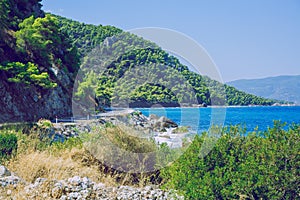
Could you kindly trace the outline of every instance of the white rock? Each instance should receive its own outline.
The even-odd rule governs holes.
[[[12,193],[12,191],[11,190],[7,190],[7,194],[9,197]]]
[[[67,196],[66,195],[62,195],[60,199],[61,200],[67,200]]]
[[[76,192],[71,192],[73,193],[69,193],[68,197],[72,199],[78,199],[82,197],[80,193]]]
[[[73,176],[75,177],[71,178],[68,180],[70,184],[74,185],[72,186],[76,186],[80,185],[81,181],[81,178],[78,176]]]
[[[91,184],[90,183],[90,182],[89,178],[85,177],[83,178],[82,179],[82,183],[86,184],[87,185]]]
[[[11,173],[5,166],[1,165],[0,168],[0,177],[12,176],[11,175]]]

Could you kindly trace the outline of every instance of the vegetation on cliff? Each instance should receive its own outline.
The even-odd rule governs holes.
[[[206,105],[272,105],[275,101],[262,98],[239,91],[232,87],[222,84],[207,77],[192,72],[175,57],[169,54],[153,43],[144,39],[123,31],[113,26],[91,25],[78,22],[43,12],[41,8],[41,0],[3,0],[0,4],[1,9],[0,18],[0,71],[1,79],[0,86],[5,92],[3,97],[8,103],[13,98],[17,105],[11,106],[7,109],[1,108],[6,113],[13,113],[11,117],[27,115],[23,110],[25,110],[24,103],[17,95],[17,90],[23,88],[35,99],[30,103],[34,104],[39,100],[44,101],[51,99],[47,104],[58,105],[52,108],[51,117],[58,114],[65,116],[71,114],[71,103],[74,81],[81,66],[76,84],[75,99],[82,102],[90,101],[100,110],[107,106],[119,106],[128,105],[132,107],[150,106],[154,104],[160,104],[164,106],[171,106],[201,104]],[[18,118],[22,119],[33,120],[37,117],[46,117],[47,113],[32,113],[31,116]],[[60,109],[59,103],[65,109]]]
[[[60,31],[57,19],[49,14],[42,18],[35,18],[33,15],[19,23],[17,30],[12,33],[13,43],[14,49],[14,54],[7,57],[5,56],[1,57],[2,62],[0,69],[9,82],[32,84],[47,88],[51,88],[56,86],[57,79],[55,75],[55,70],[66,68],[70,74],[78,71],[79,65],[79,61],[76,48],[72,46],[67,37],[66,34]],[[13,59],[9,58],[13,56]]]
[[[66,33],[60,30],[59,24],[57,19],[51,15],[44,13],[41,9],[40,0],[1,0],[0,5],[0,74],[0,86],[1,90],[0,95],[3,105],[0,109],[0,122],[25,121],[34,121],[42,117],[52,118],[56,115],[63,116],[71,116],[71,104],[72,88],[80,63],[79,55],[75,46],[73,46]]]

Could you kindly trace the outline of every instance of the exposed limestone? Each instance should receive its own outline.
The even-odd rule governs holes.
[[[4,187],[9,185],[13,185],[14,186],[18,184],[21,180],[20,178],[16,176],[8,170],[5,166],[1,165],[0,166],[0,188],[1,186]]]
[[[42,181],[38,180],[33,184],[26,187],[26,194],[30,198],[36,198],[40,197],[49,196],[53,199],[67,200],[68,199],[108,199],[127,200],[156,199],[164,200],[171,199],[184,199],[183,197],[177,194],[173,191],[164,191],[160,189],[155,186],[148,186],[141,188],[137,188],[129,186],[124,186],[114,187],[106,186],[101,183],[96,183],[85,177],[82,178],[77,176],[72,177],[67,180],[54,180],[50,182],[46,179]],[[46,190],[42,187],[48,186],[52,187]],[[48,191],[43,193],[39,191]],[[48,184],[44,184],[48,182]]]
[[[154,199],[161,200],[178,199],[180,200],[185,198],[179,195],[174,191],[165,191],[158,188],[157,186],[151,185],[143,187],[121,186],[115,187],[107,186],[102,183],[96,183],[85,177],[73,176],[75,177],[70,178],[67,180],[49,180],[42,178],[37,178],[35,182],[31,184],[26,183],[22,190],[18,190],[18,195],[22,194],[25,199],[51,199],[68,200],[70,199],[75,200],[79,199],[83,200],[94,199],[108,200],[112,199],[123,200],[133,200]],[[0,199],[14,199],[17,194],[6,186],[10,184],[0,184],[0,191],[5,192],[0,195]],[[15,188],[18,182],[15,182]]]
[[[57,77],[59,81],[58,87],[51,89],[42,89],[35,86],[27,86],[20,83],[14,83],[8,82],[4,80],[0,80],[0,99],[2,100],[0,110],[0,123],[17,122],[21,122],[36,121],[41,118],[55,118],[55,116],[64,117],[71,116],[72,112],[71,104],[72,90],[71,90],[73,83],[73,81],[70,74],[68,74],[62,70],[60,70]]]

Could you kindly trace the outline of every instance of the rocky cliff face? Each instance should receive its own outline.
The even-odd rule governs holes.
[[[67,73],[62,70],[60,70],[57,75],[57,79],[56,81],[58,85],[56,88],[50,89],[42,89],[35,86],[30,86],[22,84],[9,82],[4,79],[0,78],[0,97],[1,101],[0,112],[0,123],[9,122],[29,122],[36,121],[41,118],[53,119],[55,116],[62,117],[70,116],[72,107],[71,102],[73,82],[71,75]]]

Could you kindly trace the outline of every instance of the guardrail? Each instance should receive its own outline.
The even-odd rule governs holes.
[[[97,119],[100,118],[96,115],[88,115],[86,116],[74,117],[60,118],[56,117],[56,118],[50,121],[53,123],[68,123],[66,122],[72,123],[76,123],[76,121],[80,121]]]
[[[102,118],[100,117],[112,117],[124,114],[128,114],[134,111],[133,109],[127,109],[125,110],[115,110],[104,113],[101,113],[96,115],[78,116],[74,117],[60,118],[57,117],[53,120],[50,121],[53,123],[61,123],[61,122],[65,123],[67,122],[76,123],[76,121],[90,120]]]

